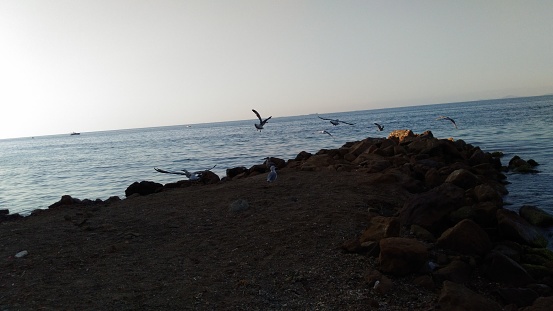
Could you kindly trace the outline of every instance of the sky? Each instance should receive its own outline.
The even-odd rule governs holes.
[[[501,98],[512,96],[533,96],[553,93],[553,0],[426,1],[366,1],[238,0],[233,1],[111,0],[0,0],[0,139],[70,133],[255,119],[252,108],[267,116],[278,117]]]

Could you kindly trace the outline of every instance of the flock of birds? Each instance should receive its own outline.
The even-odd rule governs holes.
[[[259,123],[255,123],[254,125],[256,129],[260,131],[264,129],[264,125],[273,117],[271,116],[265,119],[263,119],[259,113],[254,109],[251,110],[255,113],[255,114],[259,120]],[[329,121],[333,126],[336,126],[342,123],[350,125],[356,125],[353,123],[351,123],[337,119],[333,119],[325,118],[318,116],[320,119]],[[457,127],[456,122],[451,118],[446,116],[440,116],[435,120],[447,120],[451,122],[456,129]],[[382,131],[384,130],[384,126],[380,124],[375,122],[374,124],[377,128],[378,131]],[[332,136],[331,133],[326,130],[324,130],[320,132],[326,134]]]
[[[178,171],[168,171],[156,168],[154,168],[157,172],[171,174],[185,175],[190,181],[197,181],[201,178],[204,173],[213,169],[216,165],[211,168],[206,170],[193,172],[192,173],[185,169]],[[274,182],[277,178],[276,166],[270,161],[271,157],[266,157],[264,163],[270,170],[270,171],[266,179],[268,183]],[[263,119],[259,113],[254,109],[252,109],[253,113],[256,115],[260,122],[254,124],[255,128],[259,131],[263,130],[265,125],[273,116]],[[349,125],[356,125],[353,123],[351,123],[337,119],[324,118],[319,116],[317,118],[328,121],[334,126],[340,125],[341,123]],[[456,129],[458,128],[456,122],[452,118],[445,116],[440,116],[435,120],[447,120],[451,122]],[[384,130],[384,126],[376,122],[372,124],[374,124],[379,132]],[[325,134],[332,136],[332,134],[326,130],[324,130],[319,132]]]

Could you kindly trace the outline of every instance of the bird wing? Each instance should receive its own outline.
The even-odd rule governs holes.
[[[214,168],[216,167],[216,163],[214,166],[210,168],[205,170],[199,171],[194,172],[193,174],[197,175],[201,175],[203,172],[210,171]]]
[[[157,172],[171,174],[183,175],[187,175],[186,172],[172,171],[168,171],[156,168],[154,168]]]
[[[262,121],[263,124],[265,124],[268,120],[272,118],[272,116],[269,117]]]
[[[334,119],[323,118],[319,116],[317,117],[324,120],[332,120]]]
[[[350,125],[356,125],[354,124],[343,121],[339,120],[336,120],[336,121]]]
[[[263,122],[261,117],[259,113],[254,109],[252,109],[252,110],[256,115],[260,121],[261,122]]]

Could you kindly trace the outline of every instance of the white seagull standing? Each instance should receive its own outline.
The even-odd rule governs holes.
[[[458,128],[455,121],[451,118],[446,116],[440,116],[435,120],[442,120],[442,119],[451,121],[453,125],[456,129]]]
[[[258,112],[254,109],[251,110],[255,113],[259,120],[260,121],[259,124],[254,124],[257,130],[261,131],[263,128],[263,127],[268,120],[272,118],[272,116],[269,117],[263,120]]]
[[[277,178],[276,168],[274,165],[270,167],[270,171],[267,177],[267,182],[272,182],[276,180]]]
[[[343,121],[336,119],[323,118],[319,116],[317,116],[321,119],[331,121],[329,122],[335,126],[339,125],[340,123],[344,123],[350,125],[354,125],[354,124]]]

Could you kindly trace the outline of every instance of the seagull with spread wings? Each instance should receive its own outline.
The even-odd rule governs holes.
[[[384,128],[385,127],[377,123],[374,123],[374,125],[376,125],[378,129],[378,131],[383,131]]]
[[[264,127],[265,123],[267,123],[268,120],[272,118],[272,116],[269,117],[265,119],[262,119],[262,118],[258,112],[254,109],[251,110],[255,113],[259,120],[259,124],[254,124],[257,130],[261,131]]]
[[[435,120],[447,120],[451,121],[453,125],[456,129],[458,128],[455,121],[451,118],[446,116],[440,116]]]
[[[318,117],[323,120],[326,120],[331,121],[329,122],[335,126],[339,125],[340,123],[344,123],[350,125],[354,125],[354,124],[343,121],[336,119],[323,118],[319,116]]]
[[[171,174],[184,175],[191,181],[195,181],[199,180],[202,176],[204,172],[209,171],[210,171],[217,166],[215,165],[211,168],[206,170],[193,172],[191,174],[188,170],[184,169],[180,170],[182,171],[168,171],[156,168],[154,168],[157,172]]]

